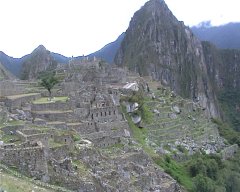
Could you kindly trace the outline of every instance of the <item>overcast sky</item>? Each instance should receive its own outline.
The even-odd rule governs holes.
[[[38,45],[43,44],[49,51],[60,53],[66,56],[78,56],[91,53],[101,48],[106,44],[115,40],[122,32],[126,31],[130,20],[133,15],[147,0],[0,0],[0,50],[13,57],[20,57],[33,51]],[[235,22],[240,21],[239,0],[165,0],[171,10],[176,17],[187,25],[191,26],[207,20],[211,20],[213,25],[219,25],[230,22]]]

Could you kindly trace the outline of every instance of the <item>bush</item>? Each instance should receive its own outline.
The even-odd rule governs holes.
[[[206,177],[201,174],[197,175],[193,180],[194,185],[193,187],[195,192],[214,192],[215,190],[215,186],[212,180],[207,177]]]
[[[218,129],[221,136],[225,138],[230,144],[238,144],[240,147],[240,133],[231,128],[228,124],[224,123],[221,121],[217,119],[212,119],[212,123],[213,122],[218,125]]]

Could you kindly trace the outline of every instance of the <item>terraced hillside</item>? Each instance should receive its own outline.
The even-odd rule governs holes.
[[[151,146],[158,150],[160,148],[164,148],[168,145],[176,147],[176,146],[180,145],[186,148],[191,155],[195,151],[202,149],[207,153],[214,153],[220,150],[224,145],[223,140],[219,135],[217,125],[212,122],[210,118],[205,115],[204,112],[205,108],[201,107],[199,103],[188,100],[178,96],[168,88],[165,88],[156,82],[148,82],[149,87],[150,91],[147,96],[144,97],[143,107],[139,106],[139,110],[147,108],[150,118],[147,123],[145,120],[140,126],[146,128],[146,142]],[[143,120],[146,115],[144,113]]]

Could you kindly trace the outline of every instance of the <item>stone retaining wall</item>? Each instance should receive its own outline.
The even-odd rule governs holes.
[[[39,113],[34,111],[33,114],[35,117],[36,118],[44,119],[48,121],[63,121],[68,122],[72,120],[71,115],[73,115],[73,112],[69,111],[61,111],[63,112],[56,111],[55,113],[50,111],[47,111]]]
[[[11,109],[19,109],[25,105],[27,103],[29,103],[35,100],[40,98],[41,96],[40,92],[39,94],[31,95],[27,95],[20,97],[15,97],[17,98],[11,97],[7,97],[5,100],[5,105]]]
[[[36,104],[32,104],[31,109],[34,111],[44,111],[48,110],[52,111],[57,110],[71,110],[72,108],[72,104],[73,106],[72,102],[68,101],[70,102],[56,102],[50,103]]]
[[[23,94],[25,89],[24,88],[26,87],[19,85],[17,85],[15,81],[15,83],[11,81],[1,81],[0,84],[0,97],[6,96],[19,94]]]
[[[0,129],[4,132],[4,133],[9,135],[10,134],[16,134],[16,131],[24,128],[24,125],[8,125],[10,126],[6,126]]]

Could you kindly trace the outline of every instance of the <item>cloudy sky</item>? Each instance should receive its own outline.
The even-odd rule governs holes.
[[[60,53],[66,56],[72,56],[86,55],[99,49],[108,43],[113,41],[123,32],[127,29],[130,20],[133,15],[147,0],[0,0],[0,50],[13,57],[20,57],[33,51],[38,45],[43,44],[48,50]],[[240,21],[239,0],[165,0],[172,12],[179,20],[184,21],[186,25],[192,26],[204,21],[211,20],[213,25],[219,25],[227,23]]]

